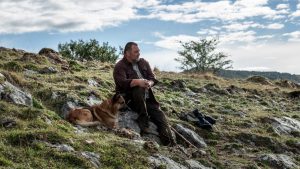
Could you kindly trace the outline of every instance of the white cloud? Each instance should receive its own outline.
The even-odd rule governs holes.
[[[286,33],[282,35],[285,36],[289,37],[288,41],[291,41],[300,42],[300,31],[293,31],[295,32]]]
[[[116,26],[123,22],[138,18],[138,12],[137,8],[144,8],[159,4],[158,0],[113,0],[115,1],[107,0],[91,0],[87,1],[79,0],[66,0],[62,1],[48,0],[41,1],[33,0],[2,0],[0,3],[0,14],[1,18],[0,27],[0,34],[7,33],[18,33],[42,31],[58,32],[89,31],[100,30],[107,27]]]
[[[276,9],[288,9],[289,7],[289,5],[287,4],[278,4],[276,7]]]
[[[229,55],[229,59],[233,60],[233,69],[238,70],[244,70],[267,71],[272,71],[287,72],[295,74],[300,74],[300,68],[298,63],[300,63],[299,52],[300,54],[300,42],[296,43],[277,43],[263,44],[255,45],[251,44],[247,46],[234,46],[229,48],[220,46],[219,49]],[[173,59],[179,56],[176,51],[172,50],[166,50],[162,52],[147,53],[142,56],[149,61],[152,66],[157,66],[160,70],[171,71],[179,71],[178,67],[181,65]]]
[[[241,23],[233,23],[229,25],[224,25],[223,28],[227,29],[229,31],[239,31],[246,30],[250,28],[263,28],[264,26],[260,24],[252,22],[245,22]]]
[[[173,50],[179,50],[177,49],[181,47],[180,41],[182,42],[195,41],[199,40],[200,38],[195,36],[185,35],[166,36],[165,36],[159,33],[155,33],[155,36],[159,37],[161,39],[154,43],[154,45],[163,48]]]
[[[273,71],[288,72],[298,74],[300,74],[300,68],[298,63],[300,63],[299,52],[300,54],[300,43],[269,43],[271,44],[257,45],[251,45],[246,48],[239,47],[233,48],[229,48],[228,51],[231,56],[230,57],[233,61],[233,65],[234,69],[247,69],[252,67],[261,68],[260,71]]]
[[[224,20],[226,21],[243,19],[260,16],[266,18],[273,19],[279,14],[278,11],[274,10],[267,6],[267,0],[241,0],[233,3],[229,1],[205,2],[198,1],[186,2],[180,4],[164,5],[159,5],[155,6],[150,10],[150,14],[145,17],[152,18],[157,18],[166,21],[171,21],[183,23],[192,23],[201,21],[206,20]]]
[[[270,24],[265,27],[265,28],[270,29],[281,29],[285,26],[283,24],[275,23],[271,24]]]

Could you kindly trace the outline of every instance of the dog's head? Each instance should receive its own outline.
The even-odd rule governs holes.
[[[126,109],[127,107],[127,105],[126,105],[124,97],[120,94],[116,93],[118,94],[115,94],[112,98],[112,103],[114,107],[118,110],[122,109]]]

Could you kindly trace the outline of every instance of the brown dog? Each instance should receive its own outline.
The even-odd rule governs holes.
[[[71,110],[67,118],[68,121],[74,124],[77,124],[83,126],[93,126],[101,124],[105,125],[106,127],[113,128],[117,128],[118,126],[118,114],[120,109],[126,107],[125,101],[123,97],[119,94],[115,94],[112,98],[104,101],[101,104],[92,106],[87,108],[75,109]]]

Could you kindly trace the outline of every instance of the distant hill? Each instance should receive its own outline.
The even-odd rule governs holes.
[[[272,80],[281,79],[290,80],[295,82],[300,83],[300,75],[291,74],[289,73],[271,72],[267,72],[251,71],[249,71],[231,70],[221,70],[218,74],[219,76],[227,78],[247,78],[250,76],[258,75],[259,76],[263,76]]]

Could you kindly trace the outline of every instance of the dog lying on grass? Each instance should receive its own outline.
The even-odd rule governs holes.
[[[109,99],[102,102],[102,103],[98,105],[94,105],[90,107],[84,108],[72,109],[67,117],[67,120],[72,123],[75,124],[86,127],[99,125],[101,124],[109,128],[118,128],[118,118],[119,110],[126,107],[125,101],[123,97],[119,94],[115,94],[112,98]]]

